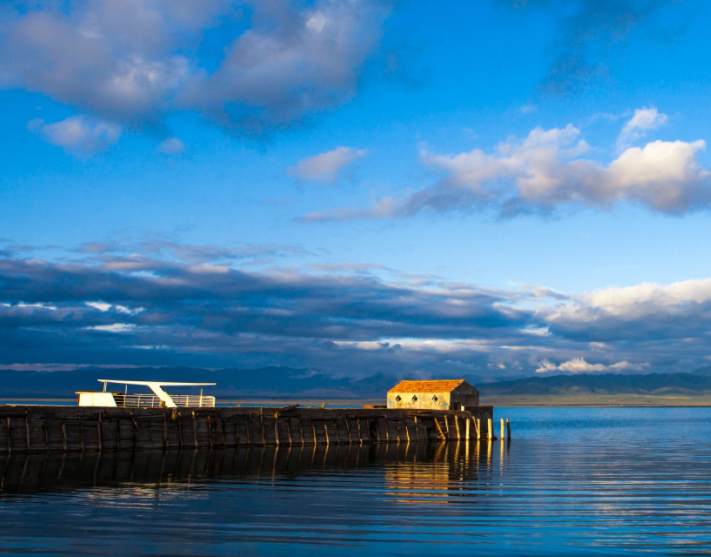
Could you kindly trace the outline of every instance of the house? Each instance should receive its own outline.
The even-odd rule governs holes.
[[[449,410],[468,410],[479,405],[479,394],[478,390],[462,379],[457,380],[450,380],[402,381],[387,392],[387,408],[392,409],[426,409]]]

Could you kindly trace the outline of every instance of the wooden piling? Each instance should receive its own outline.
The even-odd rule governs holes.
[[[31,449],[30,431],[29,426],[29,420],[26,412],[25,417],[25,430],[26,440],[27,450],[30,451]]]
[[[179,411],[177,414],[178,424],[178,433],[179,449],[182,450],[183,446],[183,432],[182,419],[182,415]]]
[[[133,426],[133,446],[134,450],[135,450],[137,446],[138,438],[137,432],[138,428],[137,423],[134,417],[133,418],[133,413],[131,413],[131,418]]]
[[[206,419],[207,425],[208,443],[208,447],[212,450],[213,444],[212,425],[210,416],[207,416]],[[262,435],[264,435],[263,428],[263,421],[262,424]]]
[[[470,423],[471,419],[469,418],[466,419],[465,434],[465,440],[468,441],[470,440]]]
[[[500,427],[501,439],[502,441],[505,437],[505,422],[503,418],[500,421]]]
[[[443,440],[446,440],[447,438],[444,433],[444,432],[439,423],[436,417],[433,418],[433,419],[437,429],[440,435]]]
[[[167,417],[164,411],[163,416],[163,434],[164,448],[168,450],[169,443],[168,445],[167,424]]]
[[[490,417],[488,420],[488,440],[491,441],[493,440],[493,421]]]
[[[508,418],[506,418],[507,440],[511,438],[511,428],[510,423]]]

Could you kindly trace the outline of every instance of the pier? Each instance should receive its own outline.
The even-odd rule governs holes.
[[[43,452],[104,451],[151,449],[183,449],[276,446],[361,445],[380,443],[406,443],[493,440],[493,406],[477,406],[463,411],[453,410],[364,408],[346,408],[332,409],[291,406],[279,408],[255,407],[166,408],[162,407],[134,408],[47,406],[0,406],[0,454]]]

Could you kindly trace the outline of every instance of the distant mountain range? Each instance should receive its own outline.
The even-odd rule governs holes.
[[[313,398],[384,398],[386,392],[398,381],[389,376],[377,375],[363,379],[337,378],[321,373],[307,370],[281,367],[270,367],[244,370],[234,369],[210,370],[184,367],[174,368],[81,369],[69,371],[55,371],[51,372],[0,370],[0,398],[71,398],[79,390],[99,390],[103,387],[96,379],[153,380],[184,382],[214,382],[217,386],[206,388],[205,392],[222,397],[290,397]],[[121,390],[121,386],[116,384],[115,389]]]
[[[481,396],[530,395],[563,395],[567,396],[591,394],[634,394],[662,396],[667,395],[698,395],[711,394],[711,377],[693,373],[683,373],[632,375],[608,374],[562,375],[546,377],[534,377],[509,381],[505,381],[479,386]]]
[[[336,378],[323,373],[301,369],[278,367],[245,370],[235,369],[212,370],[179,367],[175,368],[146,368],[104,369],[98,368],[51,372],[0,370],[0,398],[72,398],[78,390],[99,390],[101,386],[96,379],[130,379],[199,382],[213,382],[218,384],[205,390],[219,397],[244,398],[252,397],[307,398],[343,398],[384,399],[387,391],[402,378],[382,374],[357,379],[344,377]],[[711,367],[697,370],[693,373],[678,373],[635,375],[607,374],[591,374],[540,376],[495,382],[475,376],[464,377],[479,389],[483,397],[514,395],[578,395],[591,394],[696,395],[711,394]]]

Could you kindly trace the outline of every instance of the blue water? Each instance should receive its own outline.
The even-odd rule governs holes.
[[[711,554],[711,409],[568,409],[496,409],[497,416],[511,419],[514,434],[510,442],[390,445],[367,447],[310,447],[212,451],[62,454],[0,457],[0,554],[70,555],[341,555],[512,555],[649,554],[690,555]]]

